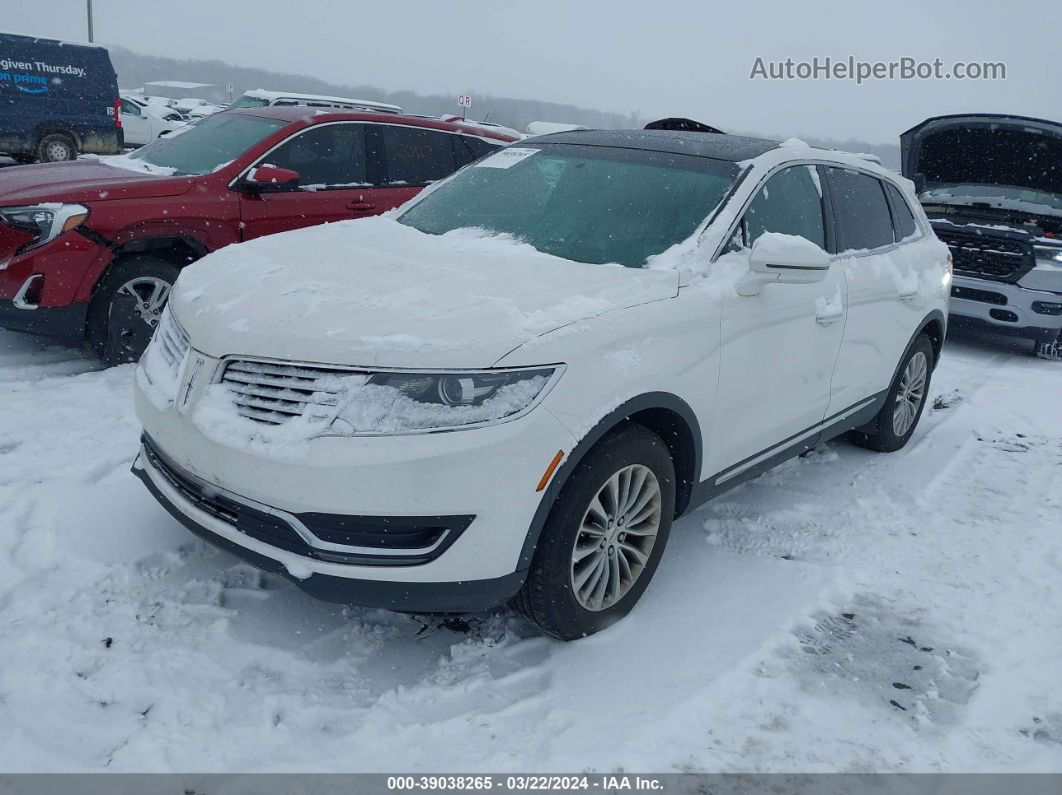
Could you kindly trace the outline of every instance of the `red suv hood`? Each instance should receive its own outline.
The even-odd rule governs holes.
[[[180,195],[191,187],[192,179],[187,177],[161,177],[137,173],[91,160],[80,160],[64,163],[28,165],[0,169],[0,205],[7,206],[24,205],[45,202],[93,202],[102,200],[143,198]]]

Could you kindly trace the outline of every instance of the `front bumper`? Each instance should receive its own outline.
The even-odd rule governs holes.
[[[34,309],[17,308],[11,300],[0,300],[0,328],[51,337],[60,342],[72,345],[79,345],[84,341],[87,317],[88,303],[82,302],[60,307],[38,307]]]
[[[0,327],[52,337],[65,343],[78,344],[84,341],[86,320],[90,293],[86,280],[94,280],[112,257],[110,250],[87,238],[76,230],[64,233],[49,243],[22,254],[17,253],[18,247],[29,238],[0,223]],[[32,279],[34,283],[34,298],[30,305],[16,306],[15,302]]]
[[[312,441],[305,460],[284,461],[224,445],[202,434],[189,414],[170,406],[161,409],[137,386],[136,407],[152,451],[145,446],[133,470],[169,512],[198,535],[264,569],[284,574],[309,593],[329,600],[414,612],[464,612],[485,609],[503,603],[518,591],[524,576],[521,554],[542,495],[535,488],[557,450],[570,451],[576,440],[542,405],[519,420],[472,430],[390,437],[319,438]],[[426,551],[411,540],[402,551],[386,539],[360,557],[346,544],[320,545],[321,538],[311,538],[312,547],[275,536],[262,515],[300,519],[312,537],[322,535],[317,527],[345,523],[419,532],[424,526],[450,527],[445,537],[426,540],[435,546]],[[251,507],[249,525],[189,494],[165,469],[204,484],[206,491]]]
[[[456,582],[399,582],[383,580],[358,580],[316,572],[308,578],[294,577],[287,565],[276,558],[276,549],[260,547],[252,543],[253,539],[234,539],[229,528],[219,521],[211,522],[206,519],[207,514],[196,517],[186,501],[179,507],[175,492],[163,492],[165,482],[152,467],[143,451],[133,465],[133,472],[166,510],[196,536],[262,570],[283,576],[313,597],[326,601],[412,613],[466,613],[482,611],[505,603],[517,593],[523,583],[524,572],[516,572],[493,579]]]
[[[1025,288],[1020,285],[955,275],[952,284],[952,294],[949,305],[949,316],[956,325],[975,325],[1016,336],[1047,342],[1057,339],[1062,331],[1062,313],[1052,314],[1044,311],[1045,305],[1062,304],[1062,294]]]

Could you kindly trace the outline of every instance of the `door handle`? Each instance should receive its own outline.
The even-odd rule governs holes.
[[[910,292],[900,292],[899,295],[900,300],[909,301],[915,298],[919,293],[917,289]]]
[[[370,202],[358,201],[352,201],[347,204],[346,207],[351,210],[358,211],[367,211],[375,209],[375,204]]]
[[[829,312],[816,314],[816,321],[819,325],[826,326],[830,325],[840,320],[843,316],[843,310]]]

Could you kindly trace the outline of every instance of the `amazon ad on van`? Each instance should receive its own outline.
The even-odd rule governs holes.
[[[124,140],[117,111],[118,91],[116,76],[107,50],[103,47],[0,32],[0,150],[18,162],[69,160],[80,154],[115,154],[121,152]]]

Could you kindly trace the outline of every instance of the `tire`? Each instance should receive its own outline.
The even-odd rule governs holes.
[[[170,291],[179,273],[179,269],[167,261],[147,255],[134,255],[118,261],[100,282],[89,308],[87,334],[89,345],[108,367],[138,360],[146,347],[158,323]]]
[[[579,464],[562,489],[546,521],[526,580],[512,605],[544,633],[561,640],[571,640],[594,634],[621,619],[632,609],[652,579],[666,545],[675,510],[675,476],[673,463],[665,443],[654,433],[636,423],[628,423],[601,439]],[[621,496],[626,482],[629,510],[648,494],[656,493],[639,513],[650,512],[647,518],[628,524],[602,522],[592,505],[596,500],[605,515],[614,512],[606,488],[615,476]],[[599,603],[595,600],[597,589],[591,585],[598,568],[605,581]],[[576,553],[582,555],[578,563],[574,562]],[[641,488],[634,488],[642,478]],[[648,535],[654,525],[655,535]]]
[[[1039,358],[1054,361],[1062,361],[1062,332],[1054,339],[1049,338],[1045,340],[1036,342],[1034,350],[1034,355]]]
[[[77,156],[77,147],[73,138],[63,133],[51,133],[42,137],[37,146],[37,161],[43,163],[69,161],[74,160]]]
[[[926,404],[934,365],[934,351],[932,342],[928,336],[922,335],[916,339],[907,352],[899,368],[880,412],[868,426],[853,433],[850,438],[855,444],[880,452],[894,452],[904,447],[912,436]],[[905,409],[901,404],[901,400],[907,404]]]

